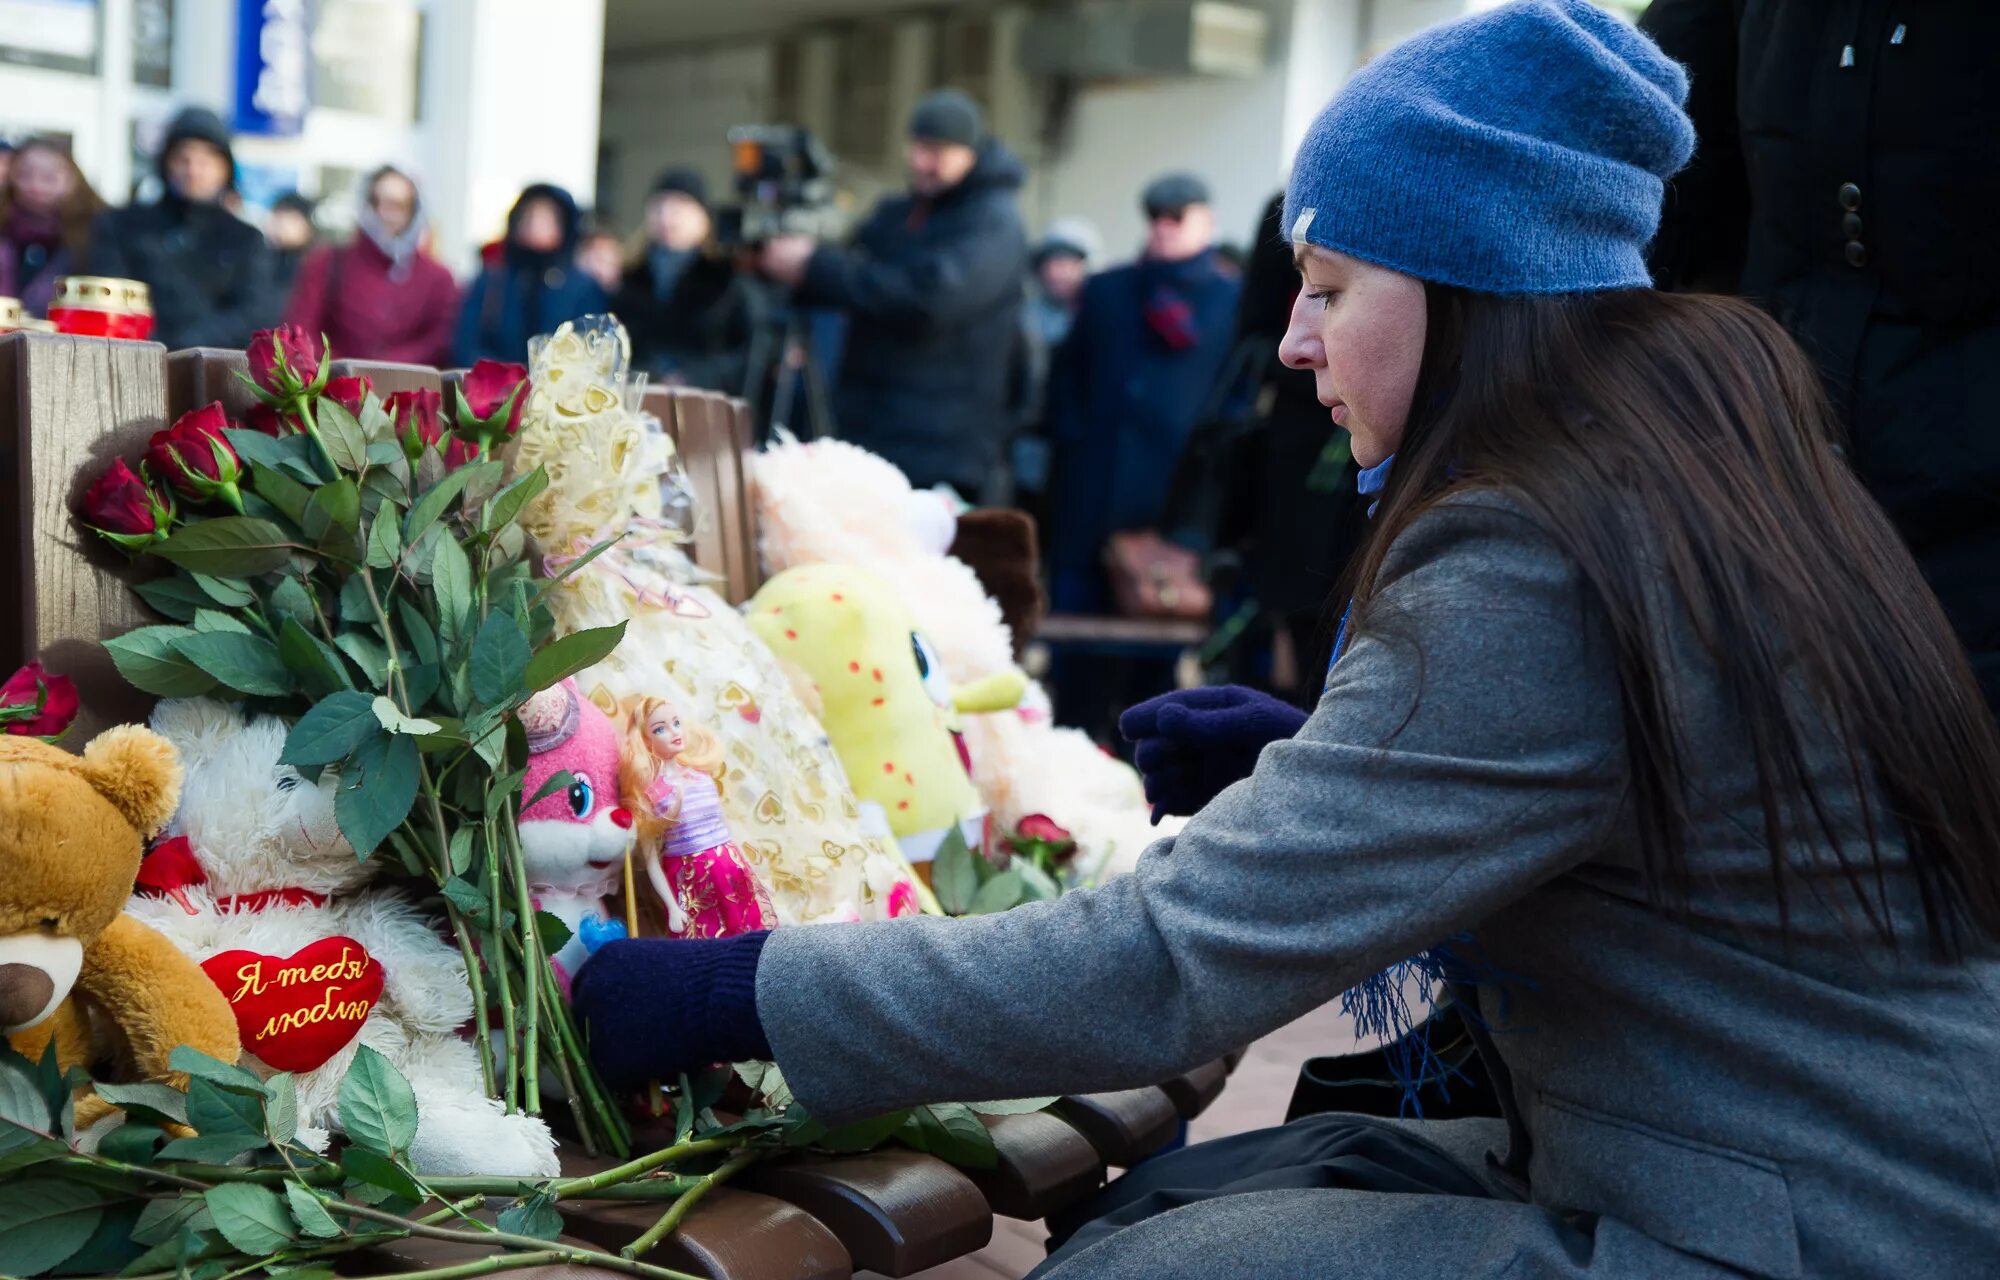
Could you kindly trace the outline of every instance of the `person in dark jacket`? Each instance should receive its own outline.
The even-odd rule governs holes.
[[[92,230],[87,274],[136,280],[149,285],[154,315],[153,339],[172,349],[199,347],[245,348],[254,332],[277,323],[285,299],[276,279],[275,255],[260,232],[235,216],[222,203],[235,184],[232,139],[221,119],[206,108],[190,107],[179,112],[169,124],[158,161],[165,191],[157,201],[108,212]]]
[[[295,190],[277,197],[266,222],[265,235],[275,254],[275,278],[282,293],[289,298],[302,265],[318,244],[318,231],[315,221],[316,206],[313,200]]]
[[[944,89],[924,97],[912,115],[907,156],[911,193],[882,201],[846,250],[816,244],[807,237],[780,237],[765,246],[760,264],[768,277],[795,287],[795,302],[844,312],[850,321],[833,400],[841,436],[890,460],[919,488],[944,483],[977,500],[998,473],[1011,421],[1010,386],[1027,263],[1027,241],[1016,203],[1025,168],[998,140],[988,136],[979,107],[960,91]]]
[[[704,178],[693,169],[673,168],[659,176],[646,208],[647,247],[643,257],[627,269],[611,306],[631,335],[635,363],[662,381],[741,395],[745,392],[753,313],[749,286],[716,247]]]
[[[305,260],[286,312],[286,321],[325,335],[332,350],[340,357],[443,367],[452,364],[460,293],[451,273],[422,247],[428,227],[416,185],[409,175],[389,166],[372,173],[363,191],[354,238],[348,245],[319,247]]]
[[[510,211],[507,233],[498,265],[489,265],[469,288],[461,312],[456,343],[459,362],[468,365],[481,358],[513,362],[526,361],[529,338],[551,332],[565,322],[608,310],[609,302],[599,284],[575,265],[574,256],[582,232],[578,205],[568,192],[554,184],[538,183],[525,188]]]
[[[1771,311],[1812,355],[1847,424],[1849,459],[1910,545],[1972,659],[1989,703],[2000,713],[2000,407],[2000,239],[1993,228],[2000,203],[2000,85],[1989,56],[2000,44],[2000,7],[1983,0],[1948,0],[1922,5],[1873,0],[1817,5],[1792,0],[1655,0],[1642,26],[1691,71],[1690,110],[1701,141],[1693,165],[1673,183],[1652,261],[1660,286],[1743,293]]]
[[[1087,282],[1074,327],[1053,360],[1047,399],[1048,432],[1054,451],[1055,488],[1050,553],[1054,608],[1066,612],[1102,612],[1108,598],[1101,560],[1106,539],[1119,530],[1160,529],[1175,466],[1188,434],[1205,408],[1228,353],[1240,284],[1216,268],[1213,252],[1215,222],[1206,185],[1192,175],[1174,173],[1149,184],[1141,199],[1150,230],[1143,259],[1102,273]]]
[[[12,164],[0,178],[0,296],[16,298],[32,316],[45,316],[57,280],[87,259],[90,228],[106,207],[78,168],[66,144],[53,138],[30,138],[12,153]]]

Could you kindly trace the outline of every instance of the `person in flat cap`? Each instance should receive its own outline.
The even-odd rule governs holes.
[[[798,235],[773,239],[762,252],[759,266],[768,278],[793,288],[796,304],[845,313],[849,324],[832,404],[839,436],[889,459],[919,488],[946,484],[976,501],[1004,474],[1002,455],[1014,418],[1017,333],[1029,250],[1017,203],[1025,167],[989,130],[977,104],[964,92],[945,87],[923,97],[910,116],[906,151],[909,193],[881,201],[845,249]]]
[[[152,339],[174,349],[202,346],[244,348],[255,331],[278,323],[286,298],[278,277],[277,255],[260,232],[237,217],[224,204],[236,185],[233,140],[227,125],[212,110],[191,106],[180,110],[169,122],[156,162],[165,189],[157,201],[106,212],[91,235],[87,274],[138,280],[149,286],[155,318]]]
[[[642,255],[625,269],[611,306],[630,333],[635,363],[660,382],[744,395],[754,320],[752,288],[717,245],[706,179],[701,171],[685,165],[665,169],[655,181],[645,209],[646,244]]]
[[[830,1128],[945,1099],[1064,1096],[1175,1080],[1332,1003],[1386,1056],[1389,1104],[1363,1115],[1306,1107],[1288,1123],[1155,1155],[1050,1224],[1053,1252],[1029,1280],[1680,1280],[1993,1276],[1999,1252],[2000,731],[1918,565],[1850,470],[1809,355],[1748,301],[1651,289],[1647,255],[1669,179],[1695,151],[1686,72],[1638,29],[1587,0],[1518,0],[1427,29],[1357,70],[1303,137],[1282,219],[1302,280],[1280,350],[1348,434],[1377,500],[1327,686],[1310,713],[1237,688],[1194,688],[1131,710],[1124,724],[1157,809],[1192,817],[1121,876],[998,914],[775,930],[713,941],[610,941],[575,976],[573,1009],[607,1085],[636,1086],[719,1061],[774,1060],[797,1103]],[[1470,1109],[1456,1065],[1477,1054],[1494,1106]],[[1433,1000],[1457,1029],[1431,1039]]]
[[[1123,530],[1165,530],[1167,500],[1182,447],[1205,408],[1231,346],[1240,281],[1219,268],[1213,250],[1215,220],[1206,183],[1190,173],[1168,173],[1147,184],[1140,197],[1147,235],[1140,259],[1103,272],[1086,283],[1070,333],[1053,358],[1046,396],[1046,420],[1053,461],[1048,548],[1053,606],[1057,612],[1100,614],[1112,609],[1103,555],[1110,536]],[[1174,687],[1173,660],[1126,660],[1085,653],[1064,653],[1052,679],[1058,714],[1068,723],[1115,742],[1115,715],[1123,707]]]

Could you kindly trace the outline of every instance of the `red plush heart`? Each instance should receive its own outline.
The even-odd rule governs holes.
[[[356,1036],[383,989],[383,969],[358,941],[341,935],[314,941],[285,959],[246,950],[232,950],[212,957],[201,965],[232,1005],[244,1047],[274,1069],[295,1072],[316,1069]]]

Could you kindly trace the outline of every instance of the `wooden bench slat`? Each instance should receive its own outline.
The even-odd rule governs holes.
[[[1172,1100],[1159,1088],[1150,1086],[1138,1089],[1064,1097],[1055,1104],[1054,1112],[1081,1132],[1112,1167],[1128,1168],[1172,1142],[1182,1119]]]
[[[902,1150],[884,1150],[841,1157],[800,1156],[756,1167],[744,1174],[744,1187],[795,1203],[828,1226],[847,1248],[857,1268],[899,1278],[983,1248],[992,1236],[992,1216],[983,1195],[964,1173],[933,1157]]]
[[[1159,1086],[1172,1101],[1183,1119],[1192,1119],[1204,1112],[1219,1096],[1227,1082],[1230,1072],[1225,1061],[1218,1059]]]
[[[425,1239],[408,1239],[376,1245],[336,1257],[335,1268],[340,1275],[379,1275],[389,1271],[417,1271],[465,1264],[504,1255],[505,1251],[456,1242]],[[625,1280],[625,1273],[598,1266],[563,1263],[509,1270],[503,1274],[518,1280]],[[588,1246],[589,1242],[566,1235],[550,1244]]]
[[[854,1270],[846,1248],[829,1228],[797,1205],[730,1185],[712,1188],[690,1212],[677,1229],[644,1257],[643,1261],[720,1280],[848,1280]],[[611,1252],[622,1248],[650,1229],[667,1209],[666,1203],[577,1201],[558,1204],[569,1233]]]
[[[100,642],[158,621],[127,586],[147,572],[80,524],[75,515],[82,497],[116,458],[137,467],[150,435],[167,425],[163,348],[156,344],[25,332],[0,336],[0,664],[8,672],[37,656],[51,672],[75,678],[82,705],[67,742],[79,745],[113,723],[144,720],[154,700],[123,682]]]
[[[368,378],[378,396],[385,402],[393,394],[406,391],[441,389],[442,379],[439,371],[427,367],[393,362],[337,359],[331,363],[329,378],[360,376]]]
[[[1023,1220],[1037,1220],[1096,1191],[1105,1181],[1105,1163],[1095,1147],[1076,1129],[1053,1114],[1039,1112],[1006,1116],[982,1116],[999,1154],[999,1166],[994,1170],[966,1170],[995,1213]]]
[[[228,417],[240,423],[251,407],[258,403],[254,390],[235,374],[248,371],[247,357],[244,351],[213,348],[191,348],[166,355],[167,410],[169,421],[209,403],[219,401]]]

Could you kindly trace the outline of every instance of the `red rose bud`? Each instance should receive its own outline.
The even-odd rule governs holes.
[[[245,416],[245,422],[248,427],[274,437],[280,437],[301,433],[304,427],[295,416],[280,412],[272,406],[260,402],[250,407]]]
[[[148,472],[171,483],[178,492],[193,501],[220,496],[234,509],[242,511],[237,485],[243,474],[241,463],[223,433],[229,424],[220,404],[215,402],[184,415],[166,430],[152,435],[147,452]]]
[[[1074,838],[1069,831],[1044,814],[1031,814],[1022,818],[1017,825],[1016,832],[1019,837],[1040,841],[1054,845],[1072,844]]]
[[[325,397],[334,401],[358,418],[362,411],[366,396],[373,390],[371,381],[362,375],[329,379],[322,393]]]
[[[316,393],[324,386],[324,343],[297,325],[282,325],[277,328],[256,331],[247,350],[250,377],[260,389],[281,402],[294,400],[303,394]]]
[[[135,879],[135,889],[142,894],[166,896],[174,900],[190,915],[198,913],[186,894],[187,887],[205,884],[208,878],[192,851],[189,838],[182,834],[162,841],[144,856]]]
[[[0,720],[8,733],[54,739],[66,731],[75,718],[80,703],[74,680],[65,675],[49,675],[38,661],[22,667],[0,687]]]
[[[444,454],[444,462],[447,472],[480,460],[482,446],[454,436],[447,443]]]
[[[511,436],[518,431],[530,387],[526,366],[481,359],[467,373],[460,388],[460,433],[488,440]]]
[[[86,525],[127,550],[139,551],[165,538],[174,513],[171,496],[150,486],[120,458],[93,484],[82,500],[82,516]]]
[[[422,389],[395,393],[390,396],[386,406],[406,456],[413,465],[417,462],[426,448],[437,445],[443,435],[442,394],[435,390]]]

